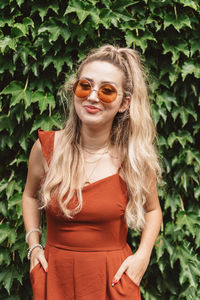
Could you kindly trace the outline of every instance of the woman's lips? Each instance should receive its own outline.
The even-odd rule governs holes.
[[[87,105],[89,106],[84,106],[84,108],[85,108],[87,112],[94,114],[100,111],[100,109],[94,106],[93,106]]]

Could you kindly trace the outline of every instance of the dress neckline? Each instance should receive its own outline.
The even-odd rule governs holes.
[[[96,185],[103,182],[113,178],[117,177],[121,180],[122,180],[123,183],[126,183],[124,179],[121,177],[119,173],[120,173],[121,165],[120,165],[116,173],[113,174],[105,177],[82,187],[82,191],[87,190],[87,189]],[[57,131],[53,130],[52,130],[48,131],[48,132],[53,134],[53,146],[54,148],[55,136],[55,132]],[[39,129],[38,132],[45,132],[43,133],[47,132],[45,131],[41,129]]]
[[[118,172],[114,174],[110,175],[98,180],[91,183],[82,187],[82,191],[87,190],[87,189],[96,185],[103,182],[113,178],[117,177],[125,183],[124,179],[119,175],[119,169]]]

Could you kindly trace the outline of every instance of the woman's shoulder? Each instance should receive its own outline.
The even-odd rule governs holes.
[[[49,140],[49,139],[54,141],[55,140],[56,140],[63,135],[64,129],[58,130],[48,130],[48,131],[41,129],[39,129],[38,132],[38,137],[41,143],[42,143],[47,140]]]
[[[58,142],[58,138],[62,135],[63,130],[55,130],[45,131],[41,129],[39,129],[38,132],[38,140],[40,145],[37,146],[39,147],[38,150],[40,147],[40,153],[41,151],[43,155],[48,165],[49,165],[51,158],[55,148],[55,144],[59,143]],[[37,141],[36,142],[37,144]]]
[[[39,137],[43,136],[56,135],[54,134],[58,131],[54,130],[48,130],[38,129],[37,133],[38,131],[38,137],[41,138]]]
[[[44,165],[44,159],[43,155],[42,148],[39,138],[38,138],[33,145],[30,152],[29,160],[29,164],[33,165],[37,165],[38,164],[42,166]]]

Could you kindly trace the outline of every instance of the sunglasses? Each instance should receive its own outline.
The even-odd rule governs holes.
[[[83,99],[87,97],[91,94],[92,91],[96,91],[98,96],[99,100],[105,103],[110,103],[114,101],[117,97],[118,93],[117,90],[114,85],[108,83],[104,84],[103,84],[96,90],[94,89],[89,81],[85,79],[78,79],[73,86],[73,91],[74,93],[78,98]]]

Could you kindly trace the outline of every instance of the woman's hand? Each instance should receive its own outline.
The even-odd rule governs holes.
[[[115,275],[113,280],[115,284],[116,283],[119,281],[124,272],[128,273],[127,274],[132,280],[135,284],[139,285],[146,270],[148,266],[150,259],[149,255],[145,255],[145,254],[138,251],[136,253],[132,255],[127,257],[123,262]]]
[[[41,264],[45,272],[47,272],[48,263],[47,262],[44,254],[44,250],[38,247],[34,248],[31,254],[30,261],[30,273],[32,269],[39,263]]]

